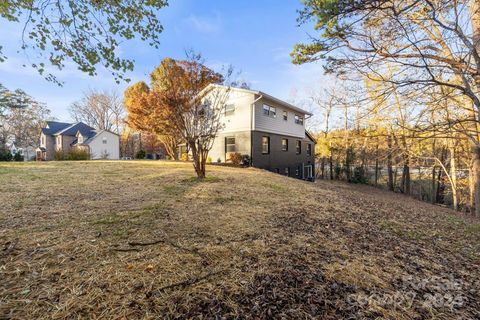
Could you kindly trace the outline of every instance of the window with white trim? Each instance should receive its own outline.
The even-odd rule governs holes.
[[[282,138],[281,141],[281,150],[284,151],[288,151],[288,139]]]
[[[103,144],[107,144],[107,138],[105,137],[103,137],[102,142]]]
[[[301,154],[301,142],[302,141],[298,140],[296,142],[296,153],[297,155]]]
[[[236,150],[235,137],[227,137],[225,138],[226,152],[236,152]]]
[[[270,150],[270,138],[267,136],[263,136],[262,139],[262,154],[269,154]]]
[[[306,152],[308,156],[311,156],[312,154],[312,146],[311,144],[307,144],[306,148]]]
[[[303,117],[299,116],[300,115],[295,114],[295,123],[301,125],[303,125],[304,121]]]
[[[287,121],[288,119],[288,115],[287,111],[283,111],[283,120]]]
[[[235,111],[235,106],[234,104],[230,104],[225,106],[225,116],[233,115]]]
[[[268,105],[267,104],[263,104],[263,114],[267,116],[269,116],[275,118],[276,116],[276,108]]]

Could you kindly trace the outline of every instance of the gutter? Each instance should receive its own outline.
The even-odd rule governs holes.
[[[255,105],[259,100],[263,98],[263,94],[259,93],[259,97],[254,100],[251,105],[251,128],[250,133],[251,133],[250,158],[250,166],[253,166],[253,137],[254,119],[255,119],[254,116]]]

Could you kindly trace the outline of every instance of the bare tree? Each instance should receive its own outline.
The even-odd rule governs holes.
[[[97,129],[111,131],[115,133],[120,134],[125,118],[125,110],[122,99],[117,92],[113,91],[112,92],[91,90],[86,92],[81,100],[73,103],[69,109],[71,117],[78,122],[83,122]]]

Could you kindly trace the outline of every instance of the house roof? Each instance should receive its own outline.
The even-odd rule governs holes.
[[[70,125],[55,133],[53,134],[56,135],[60,135],[75,136],[79,131],[83,136],[87,136],[91,135],[91,132],[96,130],[95,129],[81,122],[76,122],[78,123],[70,124]]]
[[[306,130],[305,129],[305,133],[308,138],[313,142],[316,144],[317,142],[317,140],[313,137],[311,133]]]
[[[42,132],[47,135],[52,135],[59,131],[60,131],[71,125],[72,124],[54,121],[47,121],[47,127],[43,128],[42,127]]]
[[[277,98],[262,91],[232,87],[230,88],[233,90],[250,93],[261,96],[269,100],[271,100],[288,108],[303,114],[311,116],[314,114],[302,109],[282,100]],[[216,86],[221,87],[225,87],[226,89],[226,86],[220,85],[213,85]]]

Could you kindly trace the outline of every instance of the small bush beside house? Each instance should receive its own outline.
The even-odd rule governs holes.
[[[138,159],[144,159],[146,155],[146,152],[143,150],[139,150],[136,155],[135,158]]]
[[[12,155],[9,150],[0,150],[0,161],[11,161],[13,157],[12,156]]]
[[[87,160],[91,159],[89,154],[86,150],[78,149],[74,149],[65,154],[63,151],[56,151],[54,154],[54,160],[57,161],[76,161]]]
[[[242,154],[237,152],[234,152],[229,154],[229,159],[232,164],[236,166],[239,166],[243,158]]]

